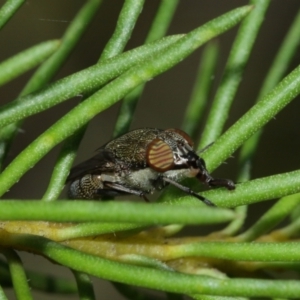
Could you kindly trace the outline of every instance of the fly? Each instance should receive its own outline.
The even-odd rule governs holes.
[[[69,197],[73,199],[96,199],[109,198],[122,195],[136,195],[141,197],[148,201],[146,195],[162,189],[170,184],[175,186],[186,193],[195,197],[210,206],[215,206],[212,202],[189,188],[179,183],[182,179],[190,177],[196,177],[197,179],[210,187],[224,187],[230,190],[236,189],[232,180],[213,178],[208,172],[205,165],[205,161],[199,157],[193,148],[193,143],[190,137],[184,132],[178,129],[165,129],[144,128],[131,131],[109,142],[100,148],[98,152],[95,156],[73,168],[66,181],[70,182],[69,193]]]

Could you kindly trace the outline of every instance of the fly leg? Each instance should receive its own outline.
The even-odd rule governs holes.
[[[205,183],[206,184],[210,187],[224,187],[228,189],[229,190],[233,190],[235,189],[235,185],[234,182],[228,179],[213,178],[206,170],[201,170],[203,171],[196,176],[200,181]]]
[[[194,191],[187,187],[182,185],[175,181],[166,177],[161,178],[166,182],[167,182],[175,186],[186,193],[195,197],[205,203],[206,205],[211,206],[215,206],[215,204],[211,202],[211,201],[204,197],[194,192]]]
[[[233,190],[235,189],[235,185],[234,182],[228,179],[212,178],[208,181],[208,185],[211,187],[224,187],[228,189],[229,190]]]
[[[104,183],[105,187],[108,187],[114,190],[125,193],[125,194],[129,194],[134,195],[141,197],[147,202],[149,202],[149,201],[145,195],[145,192],[132,189],[125,187],[116,183],[110,182],[106,182]]]

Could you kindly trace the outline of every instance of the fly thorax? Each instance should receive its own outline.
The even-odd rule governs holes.
[[[166,171],[163,175],[163,176],[168,178],[174,181],[178,182],[188,177],[195,177],[196,175],[192,174],[194,173],[190,171],[192,170],[190,169],[182,168],[184,169],[178,169]]]
[[[154,184],[154,183],[157,179],[159,177],[159,173],[154,170],[150,168],[144,168],[146,169],[137,170],[132,172],[128,175],[126,177],[122,178],[122,183],[131,188],[143,191],[143,192],[152,193],[156,188]]]

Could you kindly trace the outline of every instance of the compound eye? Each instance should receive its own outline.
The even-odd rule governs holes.
[[[146,153],[146,159],[149,166],[156,171],[160,172],[164,172],[173,168],[174,164],[174,161],[173,152],[169,145],[160,139],[157,138],[152,141],[148,146]]]
[[[181,130],[180,129],[170,128],[171,129],[167,129],[164,131],[174,132],[181,136],[188,144],[189,145],[192,147],[193,147],[193,143],[194,144],[191,138],[188,134]]]

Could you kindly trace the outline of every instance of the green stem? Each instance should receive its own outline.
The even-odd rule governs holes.
[[[101,0],[89,0],[83,7],[71,23],[61,40],[60,46],[56,52],[40,66],[27,83],[20,94],[20,96],[24,96],[40,89],[51,81],[54,76],[61,67],[79,41],[83,34],[87,29],[101,2]],[[2,158],[0,155],[0,165],[5,158],[6,153],[8,152],[13,139],[16,135],[17,131],[21,126],[21,122],[15,122],[1,129],[1,134],[5,136],[5,140],[1,140],[1,152],[3,152]],[[41,50],[36,49],[36,51],[24,58],[28,61],[32,55],[32,60],[37,60],[41,55]],[[19,64],[24,67],[22,69],[18,64],[18,73],[28,64]],[[11,74],[12,66],[8,69]],[[12,58],[10,61],[14,61]]]
[[[221,236],[232,236],[239,232],[243,226],[247,217],[248,208],[246,205],[242,205],[235,208],[236,218],[228,224],[225,228],[218,232]]]
[[[148,294],[143,291],[140,290],[135,287],[116,282],[113,282],[113,286],[115,287],[118,292],[128,299],[148,300],[156,300],[157,298],[158,297],[154,296]]]
[[[300,192],[300,170],[296,171],[274,175],[245,182],[237,185],[235,191],[229,191],[222,189],[208,190],[200,194],[208,199],[209,199],[218,206],[223,207],[235,207],[278,198],[286,196]],[[184,202],[183,203],[191,205],[197,201],[194,197],[186,196],[179,199]]]
[[[81,128],[74,134],[65,141],[61,149],[54,167],[50,181],[46,191],[42,198],[43,201],[53,201],[57,200],[65,185],[67,177],[70,171],[70,169],[76,156],[79,145],[82,138],[85,132],[86,126]]]
[[[85,273],[105,279],[164,291],[187,294],[200,294],[230,296],[269,297],[275,297],[300,298],[300,286],[298,280],[279,280],[243,279],[239,278],[233,279],[218,279],[201,276],[190,275],[130,265],[128,265],[100,258],[93,255],[83,254],[78,251],[65,247],[41,237],[19,235],[12,238],[11,242],[17,245],[25,247],[29,246],[32,251],[43,253],[44,256],[49,257],[56,262]],[[208,256],[212,247],[215,253],[223,254],[223,249],[235,254],[235,251],[230,250],[232,245],[237,246],[240,253],[247,249],[247,258],[262,256],[266,258],[269,251],[273,251],[280,248],[281,253],[280,259],[290,258],[291,252],[294,259],[299,256],[299,247],[298,243],[276,244],[276,246],[265,244],[248,243],[244,244],[224,243],[222,247],[218,248],[222,243],[211,243],[207,250],[207,243],[201,243],[200,247]],[[230,255],[235,259],[234,255]]]
[[[16,294],[17,299],[24,300],[31,300],[33,299],[31,294],[29,285],[28,284],[28,280],[25,273],[21,259],[19,257],[15,251],[6,249],[2,248],[4,249],[0,249],[0,251],[7,259],[9,267],[10,272],[12,279],[14,290]]]
[[[24,73],[29,70],[35,67],[46,59],[51,55],[59,48],[60,44],[59,40],[51,40],[53,41],[48,41],[34,46],[28,49],[23,51],[16,55],[0,63],[0,67],[1,71],[0,76],[0,86],[10,81]]]
[[[149,31],[145,40],[145,43],[149,43],[159,39],[166,35],[168,29],[173,18],[175,12],[178,5],[179,0],[165,0],[161,2],[154,19],[151,25],[151,27]]]
[[[275,86],[283,76],[298,46],[300,39],[300,11],[299,11],[278,53],[275,58],[273,63],[268,73],[260,91],[257,102],[262,100],[263,96]],[[247,140],[246,140],[241,149],[239,157],[239,174],[236,182],[243,182],[250,179],[250,172],[252,160],[255,153],[263,130],[261,129],[253,135]],[[241,207],[237,209],[238,219],[233,221],[228,227],[222,230],[222,233],[230,235],[236,233],[243,226],[247,211],[247,207]]]
[[[118,232],[141,228],[142,227],[136,224],[124,223],[108,223],[88,222],[86,223],[82,223],[72,226],[60,229],[56,235],[56,241],[62,241],[82,237],[95,236],[103,234],[115,233]]]
[[[10,18],[12,18],[17,11],[21,6],[21,5],[25,3],[25,0],[7,0],[0,10],[0,29],[8,22]]]
[[[190,135],[194,140],[198,132],[198,128],[199,122],[204,114],[204,110],[208,101],[209,95],[212,85],[213,80],[212,79],[215,71],[217,60],[219,53],[219,47],[217,41],[212,41],[207,44],[203,50],[202,56],[198,70],[197,76],[195,81],[191,97],[185,113],[182,129]]]
[[[240,241],[252,241],[254,240],[263,234],[266,233],[273,228],[279,223],[288,215],[292,212],[292,211],[300,202],[300,194],[296,194],[294,195],[288,196],[281,199],[270,209],[251,227],[246,231],[242,234],[237,237]]]
[[[43,200],[48,201],[53,201],[57,199],[64,186],[72,164],[74,160],[80,143],[88,124],[86,124],[65,141],[59,154],[51,178],[49,185],[46,192],[43,197]],[[143,5],[144,1],[134,1],[130,0],[125,2],[125,3],[120,14],[116,29],[112,37],[106,46],[99,60],[99,62],[103,61],[121,53],[130,37],[135,23]],[[80,101],[84,101],[88,96],[87,93]]]
[[[0,195],[3,195],[13,184],[17,182],[22,175],[31,168],[56,145],[71,135],[88,122],[97,114],[115,103],[129,92],[139,85],[169,69],[181,61],[199,47],[199,46],[233,26],[246,16],[253,7],[246,6],[234,10],[192,31],[184,37],[163,51],[158,55],[154,56],[152,60],[144,62],[138,66],[134,67],[107,85],[68,113],[28,146],[0,175]]]
[[[300,226],[300,220],[299,218],[297,219],[288,225],[276,231],[276,233],[280,235],[280,236],[284,236],[286,238],[292,237],[297,236],[295,237],[299,236]]]
[[[298,242],[274,243],[266,243],[262,242],[248,243],[218,242],[205,242],[203,241],[199,243],[177,245],[169,249],[167,259],[173,259],[181,257],[197,256],[200,257],[210,257],[229,260],[240,261],[238,260],[247,261],[257,261],[272,262],[276,261],[283,262],[289,262],[296,261],[300,259],[299,247],[300,243]]]
[[[298,67],[282,80],[271,92],[264,96],[262,100],[256,104],[221,136],[216,142],[203,153],[203,157],[207,164],[210,171],[215,169],[231,155],[241,145],[268,122],[300,93],[300,67]]]
[[[197,204],[190,207],[186,207],[179,203],[177,205],[173,204],[142,203],[109,201],[105,202],[77,201],[42,202],[22,200],[21,201],[7,200],[0,200],[0,220],[38,220],[64,222],[78,222],[85,221],[90,222],[94,221],[101,222],[113,222],[117,223],[128,222],[125,226],[131,227],[130,224],[136,223],[145,225],[150,224],[170,224],[174,223],[183,224],[214,224],[226,222],[233,219],[235,215],[231,210],[226,209],[206,207],[198,201]]]
[[[262,100],[263,98],[282,78],[287,70],[290,63],[295,54],[297,49],[300,42],[300,11],[299,11],[284,40],[278,52],[266,77],[263,83],[257,99],[257,102]],[[262,133],[261,129],[246,141],[241,149],[239,159],[240,168],[238,181],[244,181],[249,180],[250,176],[250,171],[252,160],[257,148]]]
[[[235,297],[221,296],[217,296],[201,295],[192,295],[193,299],[200,300],[249,300],[249,298],[241,297]]]
[[[254,43],[264,18],[265,13],[271,0],[253,0],[249,2],[255,6],[252,13],[243,21],[241,25],[231,50],[221,83],[219,87],[212,105],[206,124],[205,128],[202,134],[201,141],[199,147],[201,149],[215,141],[220,135],[223,129],[225,122],[227,119],[229,110],[232,103],[240,82]]]
[[[101,55],[99,62],[101,62],[105,60],[113,57],[121,53],[124,49],[127,43],[130,38],[138,18],[143,8],[145,0],[126,0],[119,15],[116,27],[114,32],[108,43],[106,45]]]
[[[69,56],[80,40],[83,35],[86,31],[97,11],[102,1],[103,0],[88,0],[83,7],[82,7],[68,27],[63,36],[61,40],[61,45],[57,52],[53,55],[35,72],[26,85],[22,91],[21,96],[23,96],[38,90],[48,84],[58,71]]]
[[[3,289],[0,285],[0,300],[8,300],[8,299],[5,294]]]
[[[59,80],[54,83],[35,93],[27,96],[20,97],[8,104],[4,105],[0,108],[0,127],[2,127],[9,124],[26,118],[29,116],[36,114],[73,97],[83,94],[91,93],[95,91],[105,84],[126,71],[135,65],[147,60],[180,39],[183,35],[178,35],[176,36],[171,36],[151,44],[140,47],[113,58],[103,63],[98,64]]]
[[[93,285],[90,278],[87,274],[73,270],[74,277],[75,277],[78,289],[78,292],[80,300],[96,300],[93,288]]]
[[[77,289],[73,281],[68,280],[63,278],[50,275],[46,275],[42,273],[30,271],[26,271],[31,288],[40,290],[40,291],[53,293],[66,294],[71,294],[76,293]],[[1,276],[1,281],[5,286],[10,287],[12,286],[11,277],[9,273],[9,268],[7,264],[0,260]]]
[[[160,5],[153,21],[147,37],[146,36],[145,44],[150,43],[163,37],[165,34],[169,26],[178,3],[178,0],[163,0]],[[138,100],[143,92],[145,84],[141,84],[129,93],[125,97],[122,102],[117,120],[114,128],[113,137],[119,136],[125,133],[129,130],[137,104]]]

